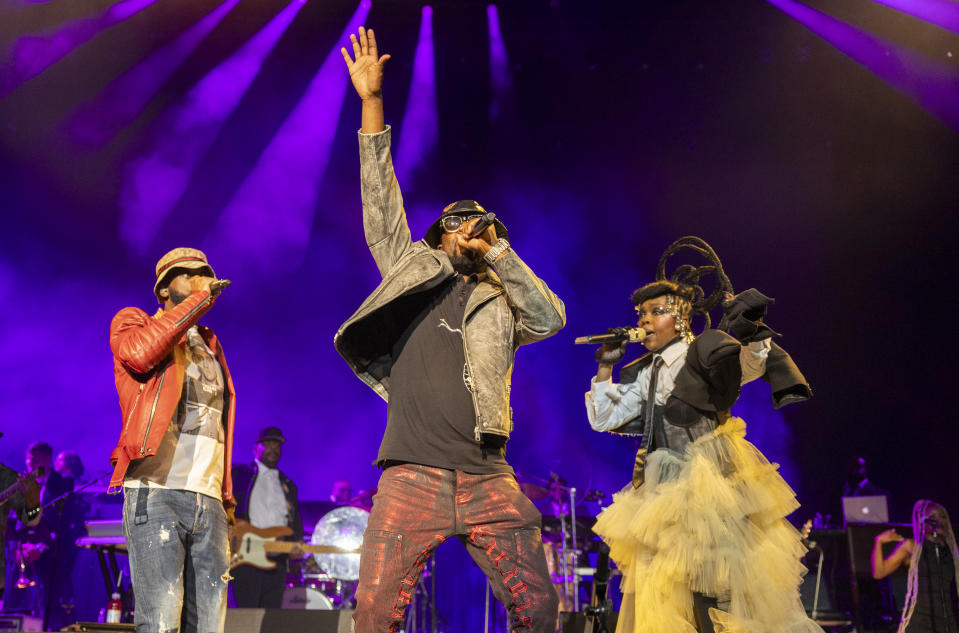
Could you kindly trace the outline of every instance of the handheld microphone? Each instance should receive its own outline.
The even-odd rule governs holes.
[[[621,327],[612,329],[608,333],[578,337],[574,340],[574,344],[599,344],[619,342],[623,341],[636,342],[643,340],[649,333],[641,327],[630,328]]]
[[[493,224],[496,217],[495,213],[491,212],[487,212],[477,221],[469,235],[469,239],[474,239],[479,237],[487,228],[489,226]]]
[[[232,285],[232,281],[225,279],[220,279],[213,281],[210,285],[210,293],[216,293]]]

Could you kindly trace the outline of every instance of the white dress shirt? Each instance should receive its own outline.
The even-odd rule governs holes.
[[[258,460],[256,460],[258,472],[249,500],[249,516],[250,522],[254,527],[263,528],[278,526],[286,526],[288,522],[287,500],[280,482],[278,469],[268,467]]]

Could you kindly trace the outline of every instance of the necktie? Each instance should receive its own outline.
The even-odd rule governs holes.
[[[653,417],[656,404],[656,390],[660,369],[664,363],[662,356],[656,355],[652,363],[648,391],[643,413],[644,421],[643,445],[638,449],[634,464],[632,480],[634,489],[644,484],[646,459],[647,452],[653,430]]]

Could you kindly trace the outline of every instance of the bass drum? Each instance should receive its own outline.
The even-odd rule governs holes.
[[[310,586],[293,586],[285,588],[282,601],[282,609],[332,610],[334,606],[330,598],[317,588]]]
[[[343,506],[330,511],[317,522],[310,541],[314,545],[333,546],[349,550],[358,550],[362,543],[363,537],[369,518],[369,511],[350,506]],[[343,581],[358,581],[360,553],[351,554],[314,554],[313,557],[319,568],[331,578]]]

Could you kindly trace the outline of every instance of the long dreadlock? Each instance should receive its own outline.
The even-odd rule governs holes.
[[[689,342],[693,339],[693,334],[687,322],[691,322],[694,317],[703,316],[705,323],[703,329],[711,327],[710,311],[723,300],[725,293],[734,293],[732,284],[725,272],[718,256],[709,244],[697,236],[684,236],[673,242],[664,252],[657,266],[656,281],[641,287],[633,293],[632,300],[637,306],[646,300],[665,295],[670,311],[676,319],[681,336]],[[668,258],[684,250],[690,250],[706,259],[710,263],[700,266],[686,264],[680,265],[671,275],[667,276],[666,269]],[[716,275],[716,284],[713,290],[707,295],[701,284],[704,279]]]
[[[959,594],[959,551],[948,513],[942,505],[929,500],[920,499],[914,506],[912,516],[913,534],[915,543],[909,564],[907,588],[902,618],[897,633],[904,633],[913,614],[916,605],[918,592],[918,569],[923,547],[927,537],[937,528],[927,520],[934,510],[939,510],[944,518],[942,524],[937,527],[945,537],[946,543],[952,554],[954,564],[957,587],[957,594]]]

